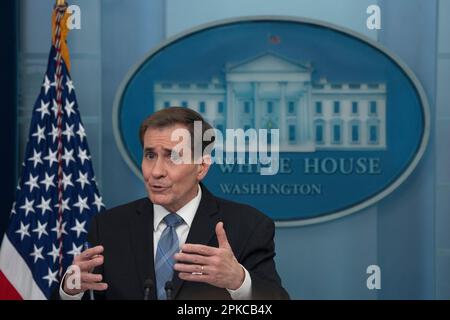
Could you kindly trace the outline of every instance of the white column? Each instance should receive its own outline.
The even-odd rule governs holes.
[[[259,83],[257,82],[253,82],[253,89],[254,109],[254,123],[255,129],[260,129],[261,115],[261,111],[259,101]]]
[[[306,128],[305,119],[305,115],[304,108],[305,110],[304,101],[304,92],[300,89],[299,97],[297,101],[297,112],[296,117],[297,127],[298,135],[297,133],[298,141],[298,145],[303,146],[305,143],[305,136]]]
[[[234,118],[235,108],[233,99],[232,94],[233,88],[232,83],[228,82],[227,81],[226,94],[226,120],[227,118],[226,128],[235,128]]]
[[[306,98],[304,107],[305,109],[305,117],[304,122],[306,126],[306,135],[305,139],[307,144],[313,144],[314,142],[314,137],[313,118],[312,111],[314,107],[312,104],[311,90],[312,87],[310,82],[306,84],[305,83],[306,95],[305,93]]]
[[[288,143],[288,137],[286,129],[287,118],[286,113],[286,84],[287,83],[284,82],[280,83],[280,110],[279,114],[280,114],[279,118],[280,138],[280,144],[283,145]]]

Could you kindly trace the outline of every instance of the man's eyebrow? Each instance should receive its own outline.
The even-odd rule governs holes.
[[[167,148],[162,148],[163,152],[167,154],[171,154],[173,151],[173,149]],[[145,147],[144,150],[144,152],[154,152],[155,150],[155,148],[151,147]]]

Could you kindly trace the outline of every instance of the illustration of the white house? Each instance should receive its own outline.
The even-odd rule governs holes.
[[[155,111],[174,105],[192,108],[200,113],[212,125],[219,130],[231,128],[280,129],[280,151],[312,152],[318,150],[386,150],[386,85],[382,83],[330,83],[323,77],[316,83],[312,82],[313,65],[299,63],[272,53],[266,53],[243,62],[225,65],[223,80],[216,76],[209,83],[163,82],[156,82],[154,86],[154,101]]]

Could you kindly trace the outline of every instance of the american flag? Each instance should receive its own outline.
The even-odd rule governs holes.
[[[0,252],[0,299],[48,299],[53,291],[58,287],[61,275],[72,262],[73,258],[82,251],[91,217],[105,208],[96,183],[84,127],[79,114],[74,85],[69,74],[69,64],[68,55],[60,48],[65,45],[65,33],[55,28],[57,34],[50,52],[47,69],[39,95],[34,106],[21,176],[12,208],[8,230],[4,236]],[[56,23],[62,29],[66,17],[64,8],[57,8]]]

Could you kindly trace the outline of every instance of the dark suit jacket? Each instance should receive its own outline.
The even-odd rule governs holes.
[[[92,221],[88,237],[91,245],[104,245],[104,265],[94,272],[103,274],[103,279],[108,285],[108,289],[103,293],[96,293],[96,299],[143,299],[143,284],[146,279],[152,279],[155,284],[153,237],[153,205],[147,197],[112,209],[95,216]],[[202,197],[188,236],[186,243],[202,244],[210,246],[218,247],[218,242],[215,233],[215,226],[219,221],[223,221],[229,242],[238,261],[249,271],[252,282],[252,299],[289,299],[288,293],[281,287],[281,282],[276,270],[274,260],[274,224],[271,219],[255,209],[249,206],[228,201],[213,196],[202,184]],[[191,282],[180,280],[176,271],[173,280],[173,299],[231,299],[227,290],[202,283]],[[156,292],[154,287],[150,294],[150,298],[156,299]]]

